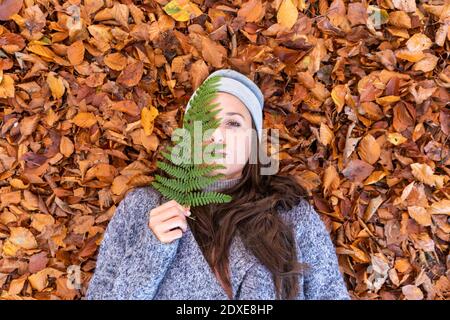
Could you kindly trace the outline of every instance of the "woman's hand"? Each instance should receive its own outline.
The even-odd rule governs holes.
[[[151,210],[149,214],[149,221],[148,226],[159,240],[164,243],[169,243],[176,239],[181,238],[183,234],[187,229],[187,225],[186,216],[190,215],[189,207],[185,208],[173,199]]]

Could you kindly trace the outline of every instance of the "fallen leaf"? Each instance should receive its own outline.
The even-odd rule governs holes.
[[[72,120],[72,122],[76,124],[78,126],[84,128],[89,128],[93,126],[93,125],[97,123],[97,119],[96,119],[95,115],[89,112],[79,112]]]
[[[277,22],[288,29],[291,29],[296,22],[298,18],[298,11],[295,5],[293,4],[292,0],[283,0],[278,10],[277,15]]]
[[[47,83],[49,86],[52,93],[52,95],[55,99],[59,99],[64,95],[65,91],[64,83],[63,82],[55,73],[51,72],[48,75],[47,79]]]
[[[76,41],[69,46],[67,50],[68,59],[73,66],[78,65],[82,63],[84,59],[85,50],[84,45],[82,41]]]
[[[2,80],[0,77],[0,98],[7,98],[14,97],[15,95],[14,79],[10,76],[5,74],[4,76],[3,74]]]
[[[188,0],[172,0],[163,7],[164,11],[173,18],[177,21],[187,21],[195,18],[202,14],[202,11],[198,8],[196,4]]]
[[[407,300],[423,300],[424,297],[422,291],[417,286],[411,285],[406,285],[402,287],[402,292]]]
[[[27,229],[23,227],[11,227],[10,230],[11,233],[8,239],[11,243],[21,248],[26,249],[33,249],[37,247],[37,243],[33,234]]]
[[[121,84],[127,87],[132,87],[137,85],[141,79],[143,74],[143,63],[140,61],[129,64],[124,70],[123,70],[117,79],[117,83]]]
[[[356,182],[361,182],[365,179],[371,174],[374,169],[374,167],[369,164],[368,163],[358,159],[354,160],[351,160],[346,167],[342,172],[343,175],[351,181]]]
[[[150,106],[150,108],[143,108],[141,112],[141,124],[143,128],[146,135],[149,136],[153,133],[154,122],[155,118],[159,115],[158,109],[153,106]]]

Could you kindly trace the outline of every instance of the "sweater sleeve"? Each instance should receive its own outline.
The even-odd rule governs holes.
[[[137,187],[128,193],[119,204],[105,231],[103,239],[100,245],[94,274],[90,281],[86,295],[86,300],[134,299],[135,287],[145,282],[145,293],[147,297],[153,297],[166,270],[177,249],[178,239],[169,244],[161,243],[148,226],[148,211],[159,205],[158,193],[150,187]],[[119,282],[115,281],[119,277],[120,267],[123,263],[127,264],[127,273],[135,275],[140,278],[130,277],[128,283]],[[133,286],[128,285],[133,282]],[[133,255],[133,261],[130,260]]]
[[[295,208],[296,227],[295,225],[297,246],[301,256],[303,257],[302,262],[306,263],[310,266],[309,270],[305,271],[303,292],[305,300],[349,300],[350,298],[344,279],[340,271],[335,248],[325,225],[318,214],[310,204],[303,199],[300,204]]]
[[[128,224],[131,211],[129,207],[129,200],[137,190],[131,190],[120,202],[115,211],[113,216],[109,222],[103,236],[98,252],[95,271],[89,283],[85,298],[89,300],[98,299],[110,299],[114,282],[122,257],[124,257],[126,248],[126,237],[128,233],[129,226]]]

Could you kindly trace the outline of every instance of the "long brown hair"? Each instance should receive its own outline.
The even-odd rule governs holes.
[[[259,153],[260,144],[256,143],[256,164],[247,162],[243,170],[242,177],[238,184],[219,192],[229,194],[234,198],[231,202],[222,204],[212,204],[190,208],[193,215],[197,220],[187,219],[194,236],[211,268],[219,273],[226,286],[231,287],[228,270],[228,254],[232,238],[238,230],[244,244],[255,256],[264,265],[271,271],[276,291],[277,299],[294,299],[299,292],[298,283],[298,275],[304,271],[308,266],[298,262],[295,238],[292,228],[287,226],[278,214],[277,207],[289,209],[298,204],[301,199],[307,196],[306,192],[291,176],[273,175],[261,175],[260,170],[264,165],[260,162]]]

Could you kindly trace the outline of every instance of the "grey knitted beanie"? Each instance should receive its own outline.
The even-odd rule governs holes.
[[[219,75],[222,77],[219,83],[218,90],[220,92],[225,92],[233,95],[240,99],[250,112],[258,134],[259,142],[262,140],[262,130],[264,99],[263,95],[259,87],[250,79],[245,75],[237,71],[230,69],[220,69],[210,74],[207,79],[213,76]],[[190,108],[190,103],[196,93],[196,90],[190,98],[186,107],[185,112]]]

